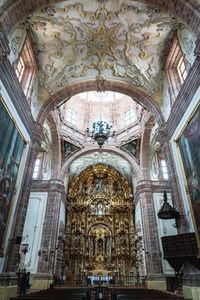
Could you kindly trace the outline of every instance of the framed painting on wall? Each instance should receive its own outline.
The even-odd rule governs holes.
[[[2,252],[3,243],[5,236],[6,229],[8,224],[10,211],[12,206],[13,197],[15,193],[15,187],[22,155],[25,143],[20,133],[10,115],[4,104],[3,98],[0,95],[0,248]]]
[[[192,115],[190,119],[178,140],[178,144],[181,155],[183,166],[185,173],[186,180],[191,202],[191,206],[194,224],[195,229],[198,243],[198,247],[200,250],[200,107],[199,105]]]

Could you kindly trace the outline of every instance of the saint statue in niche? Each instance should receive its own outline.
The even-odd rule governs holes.
[[[98,247],[98,253],[103,253],[103,240],[100,238],[99,238],[97,243]]]
[[[74,241],[75,247],[75,248],[79,248],[80,246],[80,236],[78,233],[75,237]]]
[[[122,234],[120,238],[120,246],[124,248],[126,247],[126,239],[124,235]]]
[[[117,182],[114,182],[114,191],[117,192],[121,191],[121,183],[119,181],[115,181]]]
[[[104,178],[97,178],[96,181],[96,190],[97,192],[101,192],[103,187],[104,182],[103,179]]]

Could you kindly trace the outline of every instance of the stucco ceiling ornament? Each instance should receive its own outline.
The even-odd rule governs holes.
[[[82,80],[98,79],[100,75],[107,79],[119,79],[138,86],[146,92],[151,95],[157,92],[162,86],[163,63],[162,58],[166,42],[177,23],[175,18],[159,11],[144,4],[134,1],[128,1],[124,3],[114,1],[83,1],[77,4],[74,0],[70,0],[36,12],[27,21],[38,46],[41,69],[40,85],[47,89],[50,94],[54,92],[63,86]]]

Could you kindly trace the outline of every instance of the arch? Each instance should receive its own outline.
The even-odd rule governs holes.
[[[97,223],[90,224],[88,227],[88,235],[89,233],[93,227],[94,227],[98,225],[102,225],[107,228],[109,228],[107,229],[111,232],[109,233],[112,233],[112,230],[109,225],[103,222],[95,222]]]
[[[27,0],[17,0],[15,1],[8,1],[2,6],[1,11],[1,23],[7,35],[11,32],[12,28],[16,26],[20,22],[21,22],[27,17],[35,11],[39,9],[53,5],[64,1],[62,0],[29,0],[27,3]],[[169,14],[173,13],[180,18],[189,25],[197,36],[200,29],[200,19],[199,10],[199,6],[190,0],[184,1],[186,0],[170,0],[166,1],[154,0],[141,0],[137,2],[142,2],[148,5],[153,6],[169,13]]]
[[[133,85],[117,81],[105,80],[105,90],[110,91],[121,93],[131,97],[132,98],[148,110],[152,112],[152,113],[160,126],[165,123],[163,115],[157,103],[153,99],[152,97],[137,88]],[[37,119],[37,123],[43,124],[48,115],[53,108],[58,105],[66,99],[69,100],[72,96],[82,92],[93,91],[97,89],[97,85],[96,81],[86,81],[71,85],[62,89],[58,91],[49,98],[44,104],[41,108],[38,114]]]
[[[138,178],[139,181],[140,177],[140,169],[138,164],[135,158],[130,156],[129,154],[122,150],[118,148],[111,146],[107,147],[105,147],[100,150],[108,153],[113,153],[118,155],[124,159],[129,162],[133,169],[133,170]],[[69,157],[65,162],[61,169],[60,175],[60,179],[64,178],[65,173],[68,168],[72,163],[74,161],[80,157],[86,154],[94,152],[99,151],[99,149],[100,148],[92,146],[94,147],[90,147],[84,148],[76,152]]]
[[[61,153],[60,138],[58,133],[58,129],[55,121],[53,115],[49,114],[47,118],[47,122],[49,127],[51,131],[52,143],[52,147],[51,152],[52,150],[51,165],[51,178],[58,178],[60,172],[61,164]]]
[[[150,113],[148,117],[147,115],[147,121],[142,135],[141,146],[140,159],[141,157],[141,171],[143,179],[149,180],[150,178],[150,153],[149,148],[151,136],[152,129],[155,124],[155,120],[153,116]]]

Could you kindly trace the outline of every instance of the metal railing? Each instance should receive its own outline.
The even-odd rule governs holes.
[[[10,273],[12,274],[7,273],[9,274],[2,273],[4,274],[0,274],[0,286],[14,286],[16,285],[17,287],[18,283],[18,276],[17,278],[16,274],[14,274]]]
[[[74,286],[109,286],[113,287],[117,286],[124,287],[146,287],[146,277],[144,276],[105,276],[107,275],[100,276],[96,275],[88,276],[80,275],[76,277],[76,278],[68,280],[63,280],[61,284],[63,285]]]

